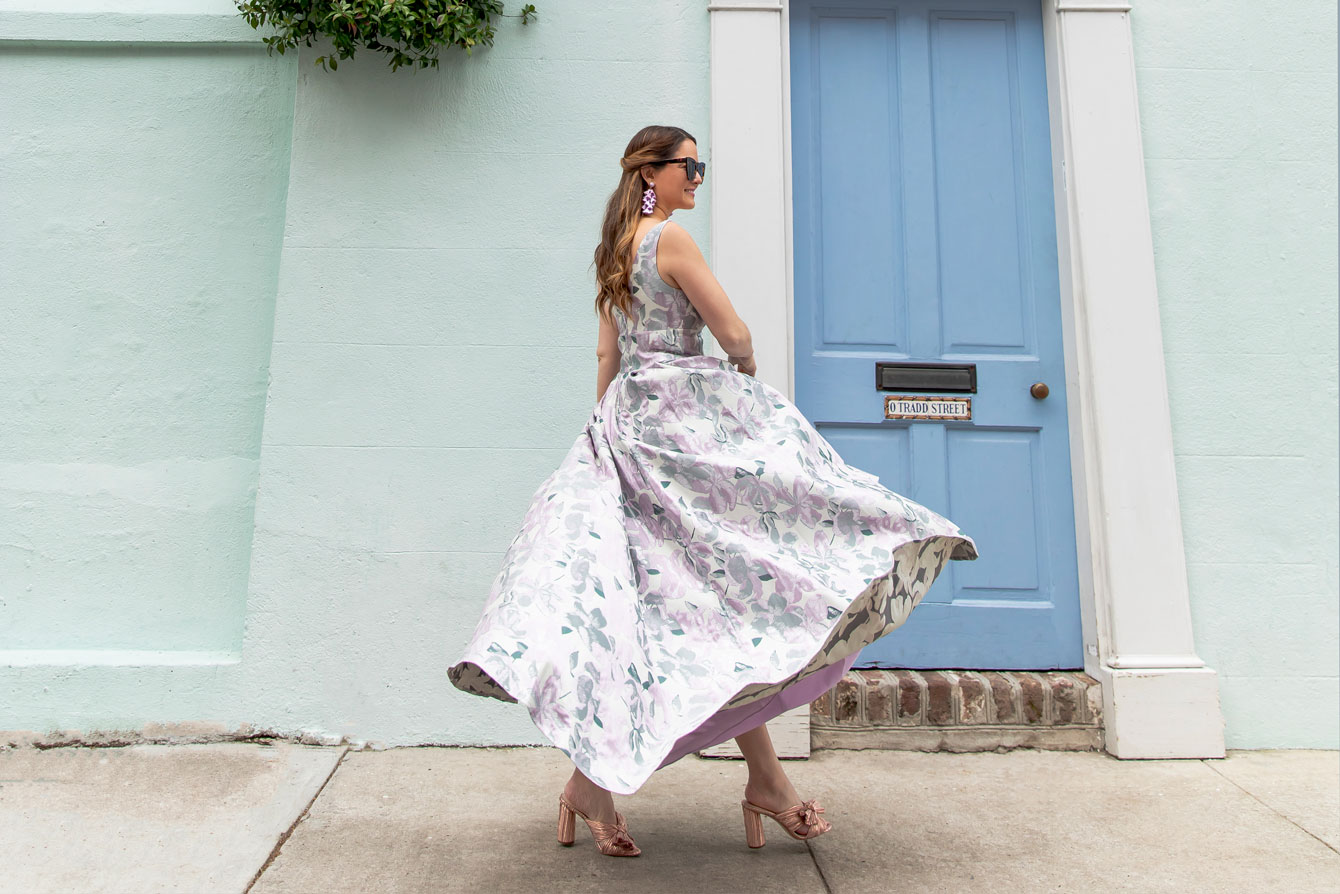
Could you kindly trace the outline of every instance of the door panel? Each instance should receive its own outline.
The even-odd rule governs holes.
[[[949,480],[949,501],[946,508],[965,531],[970,525],[991,530],[996,553],[995,561],[963,563],[952,566],[957,592],[979,600],[1009,598],[1037,599],[1041,594],[1038,555],[1042,511],[1039,503],[1038,432],[1006,432],[998,429],[947,431],[948,465],[954,470]]]
[[[898,493],[910,496],[913,486],[911,463],[911,433],[907,427],[884,429],[866,425],[823,424],[822,432],[845,461],[857,467],[877,475],[883,485]]]
[[[821,264],[817,272],[823,291],[828,294],[883,294],[884,301],[828,302],[817,305],[825,344],[858,346],[868,343],[871,333],[880,333],[884,347],[906,350],[908,322],[902,258],[886,248],[902,241],[899,216],[850,213],[873,202],[895,204],[900,193],[896,165],[871,165],[866,147],[892,133],[897,118],[893,16],[844,15],[819,18],[815,38],[826,64],[818,74],[820,94],[832,99],[821,108],[822,124],[817,136],[825,163],[817,172],[823,201],[819,234],[824,257],[839,259],[852,252],[868,259],[864,264]],[[862,84],[860,92],[844,89],[849,84]]]

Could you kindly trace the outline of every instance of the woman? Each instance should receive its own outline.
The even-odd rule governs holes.
[[[884,488],[873,475],[849,466],[785,396],[756,378],[751,336],[689,235],[669,217],[692,207],[705,170],[693,137],[678,127],[648,126],[632,137],[621,160],[623,174],[607,205],[596,254],[599,316],[597,406],[566,457],[538,489],[496,578],[477,630],[448,677],[463,691],[524,704],[537,726],[576,766],[560,797],[559,843],[572,844],[576,815],[585,819],[602,853],[625,857],[639,854],[611,793],[632,794],[659,767],[733,737],[746,758],[748,774],[742,807],[749,847],[763,846],[762,816],[772,816],[792,838],[812,838],[830,829],[816,800],[802,800],[776,757],[764,721],[822,695],[851,667],[860,648],[901,625],[949,559],[976,559],[976,545],[950,521]],[[729,361],[702,354],[704,324],[729,355]]]

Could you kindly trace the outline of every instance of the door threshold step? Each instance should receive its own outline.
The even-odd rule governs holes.
[[[831,690],[810,703],[810,745],[812,749],[873,749],[966,752],[1031,748],[1045,750],[1102,750],[1102,685],[1082,671],[852,669]]]

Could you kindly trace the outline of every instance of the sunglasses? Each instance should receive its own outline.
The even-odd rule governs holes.
[[[692,182],[696,174],[705,177],[706,163],[689,157],[679,157],[677,158],[665,159],[652,163],[657,164],[680,162],[684,164],[687,179]]]

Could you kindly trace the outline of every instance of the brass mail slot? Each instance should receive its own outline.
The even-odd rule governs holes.
[[[875,362],[876,389],[882,391],[930,391],[976,393],[976,364],[949,364],[886,362]]]

